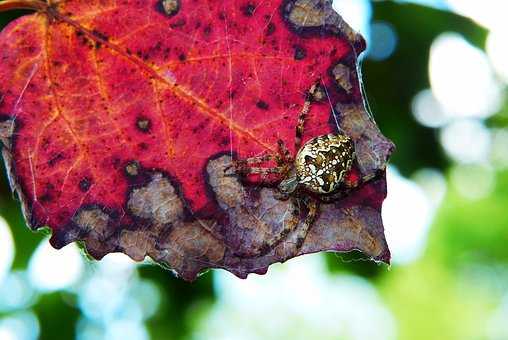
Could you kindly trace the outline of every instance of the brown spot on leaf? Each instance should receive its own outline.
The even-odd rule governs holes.
[[[352,92],[353,86],[351,82],[351,71],[349,67],[343,64],[338,63],[334,68],[333,67],[332,73],[336,83],[338,87],[346,91],[348,94]]]
[[[145,230],[123,230],[120,235],[119,242],[119,246],[123,249],[124,253],[136,261],[143,261],[149,252],[153,250],[155,246],[155,239],[152,234]]]
[[[108,227],[108,225],[111,217],[100,208],[96,207],[87,207],[80,210],[72,219],[75,224],[85,233],[89,233],[93,231],[102,236],[109,235],[111,232]]]
[[[203,227],[203,223],[207,223],[202,221],[201,223],[196,222],[192,223],[176,225],[172,230],[158,245],[161,250],[149,255],[156,260],[165,264],[174,270],[186,280],[194,280],[201,271],[211,265],[221,267],[226,251],[224,244],[215,238]]]
[[[62,240],[55,240],[55,234],[51,241],[61,246],[78,239],[84,240],[89,254],[95,258],[99,259],[111,252],[117,247],[117,238],[115,238],[115,229],[110,227],[113,223],[111,215],[104,210],[106,209],[96,206],[88,206],[80,209],[74,216],[72,220],[76,227],[66,231]]]
[[[346,36],[349,41],[353,43],[359,54],[365,47],[365,43],[362,37],[352,29],[332,7],[332,1],[328,0],[290,0],[285,2],[285,6],[283,10],[285,19],[296,29],[298,33],[320,28],[326,29],[326,33],[337,34]],[[319,35],[324,31],[316,31]]]
[[[246,194],[243,188],[235,174],[234,170],[232,168],[228,169],[231,164],[231,158],[227,156],[223,156],[216,160],[210,161],[207,167],[208,182],[215,194],[220,206],[224,209],[228,209],[242,204]]]
[[[136,161],[130,161],[125,167],[125,173],[130,177],[137,177],[140,173],[141,168],[140,164]]]
[[[4,121],[0,121],[0,142],[9,149],[11,147],[11,143],[12,137],[14,133],[15,128],[15,124],[13,120],[8,119]]]
[[[312,97],[311,99],[316,102],[320,102],[326,99],[326,92],[325,88],[321,85],[317,85],[313,93],[312,92]]]
[[[178,220],[183,216],[184,210],[183,204],[178,196],[177,192],[167,177],[160,173],[153,173],[150,180],[145,186],[133,189],[130,194],[127,204],[128,211],[136,217],[149,220],[156,224],[171,224]]]
[[[306,27],[315,27],[324,25],[326,16],[326,12],[323,6],[323,1],[317,0],[299,0],[295,1],[290,1],[288,5],[290,8],[288,16],[289,21],[293,24],[297,26]]]
[[[144,133],[148,133],[150,131],[151,127],[151,122],[148,118],[144,117],[138,117],[136,121],[136,125],[137,129]]]
[[[160,0],[158,5],[159,7],[159,11],[160,11],[170,17],[174,16],[179,12],[180,8],[180,0]]]

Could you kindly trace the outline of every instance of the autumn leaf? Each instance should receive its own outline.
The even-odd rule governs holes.
[[[381,134],[365,107],[357,71],[358,56],[365,48],[364,39],[347,25],[327,0],[261,1],[232,0],[199,2],[187,0],[143,1],[68,1],[9,0],[0,2],[0,10],[27,8],[37,11],[14,21],[0,33],[0,137],[11,184],[20,199],[27,222],[32,229],[48,226],[53,232],[51,244],[58,248],[81,239],[92,256],[98,259],[110,252],[124,252],[139,262],[147,256],[177,272],[183,278],[190,281],[207,268],[224,268],[241,277],[266,271],[269,265],[303,254],[326,250],[341,251],[360,250],[377,261],[390,261],[379,211],[386,194],[385,167],[394,145]],[[263,185],[258,177],[246,180],[232,169],[231,160],[276,153],[279,139],[295,154],[295,127],[310,88],[316,84],[326,93],[326,99],[311,105],[302,140],[340,131],[352,138],[357,153],[355,164],[348,179],[356,186],[337,201],[322,204],[302,247],[295,247],[295,233],[261,253],[262,246],[296,217],[305,214],[305,209],[278,197],[277,187]]]

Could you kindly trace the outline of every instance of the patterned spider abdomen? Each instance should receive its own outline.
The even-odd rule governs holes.
[[[299,183],[305,187],[309,191],[320,194],[328,194],[334,192],[342,182],[345,175],[351,168],[355,155],[354,146],[353,142],[349,137],[339,134],[328,134],[311,139],[301,148],[296,157],[295,163],[296,173]]]

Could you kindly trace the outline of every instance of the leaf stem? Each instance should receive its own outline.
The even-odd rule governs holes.
[[[45,1],[41,0],[5,0],[0,2],[0,12],[3,12],[18,9],[23,9],[39,11],[47,11],[49,6]]]

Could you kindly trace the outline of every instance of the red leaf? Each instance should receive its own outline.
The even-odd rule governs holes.
[[[382,136],[364,107],[356,68],[358,55],[365,48],[364,39],[350,28],[325,0],[261,1],[228,0],[211,2],[179,1],[63,1],[49,7],[40,1],[2,1],[0,8],[23,4],[40,12],[18,19],[0,33],[0,111],[3,115],[0,132],[4,146],[3,152],[13,186],[22,201],[26,217],[32,228],[48,226],[53,230],[52,244],[57,248],[76,240],[84,240],[89,252],[97,259],[113,251],[122,251],[139,261],[147,255],[177,271],[185,279],[192,280],[201,270],[212,267],[224,268],[244,278],[249,272],[263,273],[272,262],[284,261],[299,254],[328,250],[344,251],[359,249],[378,260],[390,261],[379,211],[386,192],[384,172],[393,144]],[[322,204],[302,248],[295,247],[294,232],[272,249],[259,250],[291,220],[294,203],[275,198],[278,189],[261,186],[257,178],[245,183],[229,169],[232,156],[241,159],[277,151],[277,140],[283,140],[294,156],[295,127],[309,88],[317,82],[326,90],[327,100],[312,104],[302,140],[337,131],[337,126],[354,140],[357,156],[356,166],[346,181],[359,187],[332,204]],[[364,184],[359,180],[366,177],[375,179]]]

